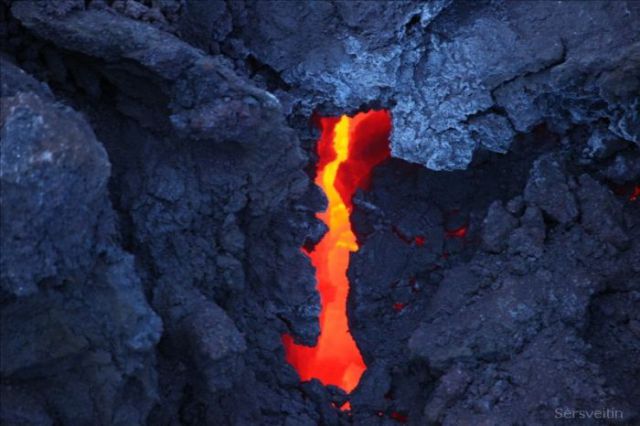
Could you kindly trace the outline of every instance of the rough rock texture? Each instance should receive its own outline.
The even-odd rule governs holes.
[[[414,424],[513,424],[525,418],[532,424],[554,424],[557,409],[589,409],[584,407],[606,407],[623,411],[626,424],[633,424],[639,417],[637,392],[628,390],[640,379],[638,367],[628,360],[640,354],[640,342],[636,330],[640,284],[637,265],[640,210],[636,200],[621,199],[587,173],[575,177],[555,167],[540,167],[552,158],[563,161],[582,147],[535,156],[535,152],[515,152],[503,158],[491,158],[466,172],[446,176],[412,168],[401,162],[390,162],[379,169],[371,192],[356,199],[357,213],[353,218],[363,247],[353,256],[349,274],[352,285],[349,308],[352,331],[376,380],[366,375],[352,397],[354,424],[378,424],[400,412]],[[536,200],[517,195],[542,182],[555,182],[563,195],[579,200],[581,215],[546,222]],[[453,213],[467,217],[468,231],[462,238],[447,233],[445,217]],[[368,389],[368,381],[380,382],[381,389]],[[562,185],[571,179],[578,183],[571,190]],[[503,188],[498,200],[490,184]],[[512,176],[527,177],[527,182],[513,181]],[[423,236],[425,244],[417,244],[416,235]],[[417,187],[427,194],[415,197]],[[519,141],[516,151],[527,150]]]
[[[2,290],[12,295],[25,296],[37,291],[37,283],[48,278],[59,283],[64,279],[75,276],[82,280],[86,275],[95,256],[99,228],[111,212],[107,202],[106,184],[111,170],[105,149],[96,139],[91,128],[78,112],[54,102],[50,91],[9,63],[3,61],[2,80],[2,153],[1,166],[3,218],[2,223]],[[26,240],[37,244],[25,244]]]
[[[1,224],[0,283],[0,423],[5,424],[198,424],[224,425],[553,424],[556,409],[621,409],[628,424],[640,422],[640,200],[640,123],[640,2],[368,1],[66,0],[0,2],[0,184]],[[313,268],[299,248],[312,248],[325,230],[314,214],[325,207],[324,197],[311,182],[315,167],[313,115],[351,113],[373,107],[390,109],[393,118],[392,159],[377,168],[370,190],[355,195],[352,224],[362,248],[351,259],[348,310],[351,329],[368,367],[352,395],[315,381],[302,383],[285,359],[280,335],[290,333],[299,342],[313,345],[318,335],[319,297],[314,289]],[[336,409],[349,400],[351,413]]]
[[[69,107],[56,102],[48,89],[5,60],[1,60],[2,70],[1,159],[0,172],[2,213],[1,354],[2,395],[15,403],[2,404],[2,422],[9,424],[73,424],[104,423],[127,424],[144,422],[156,398],[158,377],[154,368],[155,348],[162,331],[161,321],[148,304],[132,257],[116,243],[115,216],[107,195],[107,181],[111,168],[106,153],[83,116]]]
[[[636,25],[640,19],[640,6],[635,2],[589,2],[578,7],[571,2],[555,3],[528,1],[504,3],[436,0],[429,2],[372,2],[297,2],[293,7],[283,7],[277,2],[260,2],[234,5],[232,11],[237,39],[243,45],[236,50],[239,56],[251,55],[277,73],[289,89],[280,96],[295,112],[307,115],[318,106],[327,111],[351,111],[362,105],[376,104],[390,107],[393,117],[392,152],[394,156],[438,170],[465,169],[478,146],[496,152],[506,152],[515,132],[527,132],[544,120],[563,129],[573,125],[608,120],[610,131],[624,139],[639,143],[640,123],[637,70],[640,63],[640,32]]]
[[[555,158],[551,153],[542,157],[536,161],[531,171],[531,175],[524,192],[524,197],[525,201],[532,205],[539,207],[553,219],[561,223],[568,223],[574,220],[579,215],[577,204],[575,197],[569,188],[570,182],[567,181],[563,166],[560,160]]]
[[[95,263],[93,251],[101,246],[84,235],[98,227],[115,232],[114,216],[110,206],[99,222],[96,200],[109,207],[106,184],[110,169],[102,144],[114,165],[109,187],[111,199],[118,212],[118,244],[135,254],[138,263],[126,262],[138,292],[145,291],[144,307],[154,319],[153,338],[140,341],[141,350],[155,346],[160,336],[159,318],[148,309],[147,300],[166,324],[154,360],[144,363],[146,370],[161,384],[144,382],[150,389],[134,420],[121,420],[108,410],[100,420],[104,423],[136,423],[165,421],[222,424],[256,424],[271,411],[295,419],[306,408],[294,372],[284,361],[280,335],[289,330],[302,342],[313,343],[318,333],[318,303],[311,266],[299,249],[316,222],[312,214],[324,205],[303,169],[306,159],[292,130],[286,126],[277,99],[234,73],[225,58],[208,56],[172,35],[105,9],[85,9],[82,3],[15,2],[10,13],[43,38],[58,46],[45,48],[60,65],[59,93],[87,114],[102,145],[98,143],[83,119],[84,141],[73,132],[58,136],[54,127],[45,136],[58,150],[67,149],[68,172],[50,183],[34,179],[34,184],[43,187],[41,195],[26,187],[20,195],[27,205],[9,205],[3,165],[3,245],[15,244],[24,250],[37,248],[40,235],[49,233],[61,248],[42,253],[43,272],[17,264],[12,275],[31,273],[35,282],[4,277],[4,263],[21,253],[3,249],[3,286],[24,297],[41,285],[54,285],[72,273],[65,270],[48,270],[60,263]],[[3,160],[20,165],[5,153],[30,134],[13,130],[30,111],[15,109],[16,119],[3,120]],[[7,298],[6,323],[37,330],[36,325],[20,325],[21,299]],[[7,342],[16,347],[3,351],[18,360],[30,358],[20,342],[8,334]],[[24,161],[42,167],[41,146],[35,146]],[[47,229],[26,228],[31,217],[46,222]],[[20,102],[10,88],[5,96],[3,87],[3,105]],[[39,213],[43,197],[56,211]],[[25,227],[30,241],[12,238]],[[78,345],[60,355],[82,351],[88,344]],[[14,178],[24,180],[34,172],[27,169]],[[90,335],[81,321],[73,326]],[[130,331],[150,326],[141,321]],[[43,117],[65,126],[56,116]],[[71,313],[65,322],[79,321]],[[9,369],[7,377],[12,380],[15,368]],[[35,266],[40,264],[37,258],[28,258]],[[108,345],[104,338],[92,337]]]
[[[482,241],[485,249],[490,252],[498,253],[504,250],[507,241],[512,231],[518,226],[518,220],[509,213],[500,201],[496,201],[490,205],[485,219],[483,223]]]

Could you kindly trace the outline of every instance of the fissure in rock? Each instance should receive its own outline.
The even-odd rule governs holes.
[[[297,345],[289,335],[284,336],[287,359],[297,370],[302,380],[319,379],[324,385],[335,385],[349,392],[356,386],[366,367],[355,341],[350,334],[347,313],[347,302],[349,287],[347,275],[350,253],[358,250],[358,242],[349,222],[352,209],[352,197],[358,189],[368,189],[372,170],[390,156],[388,140],[391,127],[391,120],[388,111],[381,110],[360,113],[352,117],[328,117],[319,119],[322,133],[317,145],[318,161],[316,183],[325,192],[328,202],[326,211],[319,213],[317,217],[327,225],[328,231],[315,248],[307,252],[316,270],[317,288],[321,296],[320,333],[316,347]]]

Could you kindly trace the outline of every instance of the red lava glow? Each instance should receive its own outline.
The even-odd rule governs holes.
[[[621,185],[609,182],[609,186],[613,193],[619,197],[623,197],[630,202],[634,202],[640,199],[640,185],[632,183],[622,184]]]
[[[399,423],[400,423],[404,424],[408,422],[408,416],[405,414],[400,413],[395,411],[394,411],[389,414],[389,417]],[[381,418],[385,416],[385,413],[381,411],[376,411],[376,415]]]
[[[316,270],[317,288],[321,296],[320,335],[316,346],[309,347],[296,344],[290,335],[283,336],[287,361],[296,369],[302,380],[319,379],[324,385],[335,385],[350,393],[354,389],[366,367],[359,351],[349,331],[347,312],[347,300],[349,284],[346,272],[348,268],[350,253],[357,251],[359,247],[355,236],[351,229],[350,216],[352,208],[352,198],[357,189],[369,189],[372,169],[390,156],[388,140],[391,128],[391,117],[386,110],[361,113],[351,118],[347,116],[318,118],[322,133],[317,145],[318,160],[316,183],[326,194],[328,201],[328,210],[317,215],[328,227],[328,232],[313,250],[308,254]],[[348,409],[345,403],[342,409]]]
[[[466,225],[459,228],[453,230],[447,231],[446,232],[446,236],[449,238],[464,238],[467,234],[468,228]]]
[[[400,423],[407,423],[408,419],[408,416],[404,414],[397,412],[396,413],[395,411],[390,414],[390,417]]]
[[[399,312],[403,310],[406,306],[406,304],[401,302],[395,302],[393,305],[393,307],[394,311]]]

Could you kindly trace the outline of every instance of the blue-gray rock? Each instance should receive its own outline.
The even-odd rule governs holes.
[[[526,202],[538,206],[553,219],[561,223],[568,223],[576,219],[579,213],[577,204],[573,193],[570,189],[561,159],[551,154],[540,157],[535,163],[531,170],[529,180],[525,189],[524,196]]]

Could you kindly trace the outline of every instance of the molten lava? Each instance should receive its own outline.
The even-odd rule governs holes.
[[[446,231],[446,238],[462,238],[466,237],[468,231],[468,227],[469,226],[465,225],[455,229]]]
[[[349,329],[347,314],[348,279],[346,274],[349,264],[350,253],[358,250],[358,243],[351,228],[350,215],[352,208],[352,198],[357,189],[368,189],[373,168],[390,156],[388,140],[391,128],[390,114],[384,110],[357,114],[355,117],[319,118],[322,134],[317,146],[318,160],[316,184],[322,188],[328,200],[327,210],[317,215],[328,227],[328,232],[309,255],[316,270],[317,288],[321,296],[320,335],[316,347],[308,347],[296,344],[289,335],[283,336],[287,360],[298,372],[302,380],[319,379],[324,385],[336,385],[349,392],[356,386],[366,367]]]

